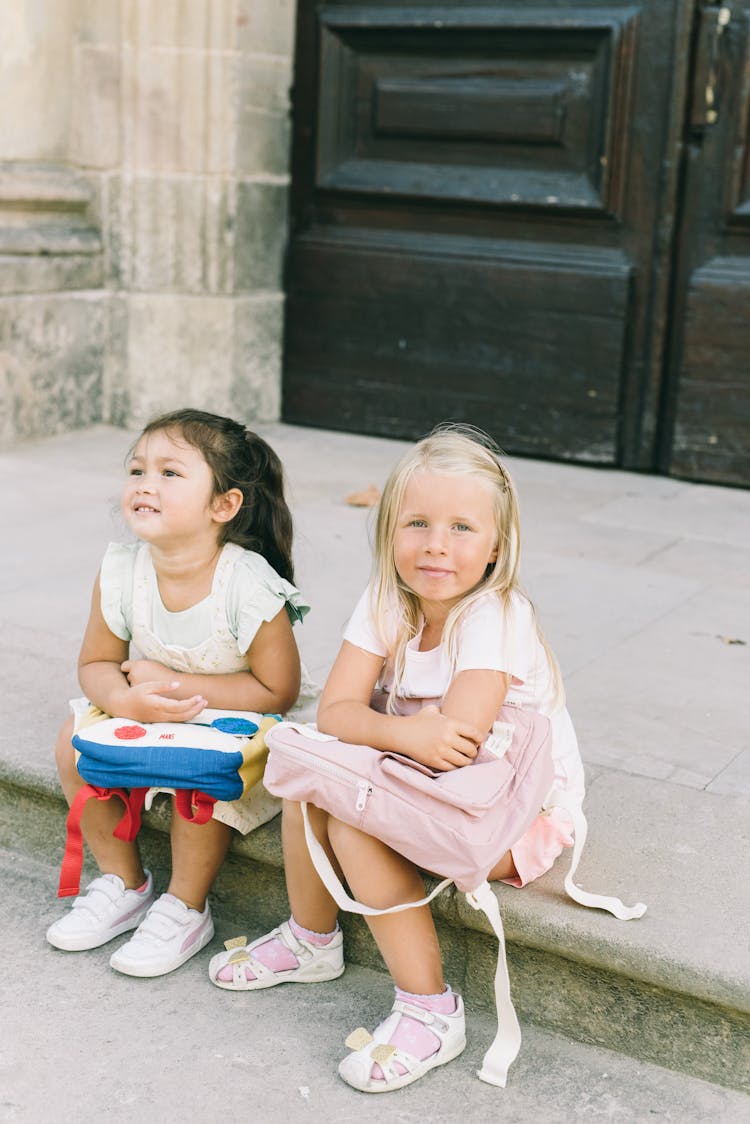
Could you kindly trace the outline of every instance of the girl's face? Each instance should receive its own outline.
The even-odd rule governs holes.
[[[139,539],[156,544],[173,543],[195,537],[213,528],[218,536],[219,527],[214,521],[213,474],[199,450],[183,441],[178,434],[165,431],[156,431],[146,435],[138,441],[128,466],[128,476],[122,495],[121,506],[126,523]]]
[[[437,608],[443,616],[484,578],[487,566],[497,559],[497,534],[491,492],[485,484],[469,476],[442,475],[422,470],[413,474],[405,490],[394,541],[394,562],[400,577],[418,597],[428,619]]]

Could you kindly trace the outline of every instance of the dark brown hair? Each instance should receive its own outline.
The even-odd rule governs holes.
[[[186,408],[162,415],[150,421],[141,436],[163,431],[177,433],[204,457],[213,474],[215,496],[236,488],[242,491],[243,501],[234,518],[220,528],[219,543],[232,542],[262,555],[283,578],[293,582],[292,543],[292,518],[284,496],[283,468],[277,455],[263,439],[240,423],[229,418],[190,408]]]

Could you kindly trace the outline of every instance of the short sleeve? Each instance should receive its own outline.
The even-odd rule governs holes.
[[[370,609],[371,599],[371,590],[369,586],[360,598],[344,631],[344,639],[350,643],[364,650],[379,656],[386,657],[387,653],[387,647],[375,628]]]
[[[132,592],[135,561],[139,543],[127,544],[109,543],[103,559],[100,574],[101,609],[105,622],[112,633],[124,641],[130,641],[132,625]]]
[[[457,643],[456,673],[467,670],[494,670],[506,673],[518,684],[525,682],[531,657],[537,646],[536,628],[531,604],[519,594],[512,594],[505,607],[495,594],[487,594],[473,604],[460,622]]]
[[[284,607],[292,624],[301,621],[310,608],[297,588],[279,575],[261,555],[245,550],[235,565],[227,592],[227,616],[230,628],[237,640],[238,650],[243,654],[247,651],[262,624],[275,618]]]

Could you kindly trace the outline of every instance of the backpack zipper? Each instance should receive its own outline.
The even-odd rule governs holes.
[[[359,812],[364,811],[368,800],[372,794],[373,790],[371,785],[352,771],[318,757],[306,750],[302,750],[287,745],[282,747],[277,746],[276,750],[288,755],[295,761],[307,763],[314,761],[316,770],[357,790],[355,810]]]

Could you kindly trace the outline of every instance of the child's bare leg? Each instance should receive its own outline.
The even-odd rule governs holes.
[[[299,803],[284,800],[282,815],[282,838],[287,888],[292,915],[299,924],[317,933],[329,933],[336,927],[337,907],[321,880],[311,860],[305,836],[301,808]],[[308,805],[309,818],[316,836],[324,848],[335,869],[340,875],[340,867],[329,842],[327,832],[328,814]]]
[[[266,936],[253,941],[240,955],[241,959],[235,961],[236,950],[218,954],[209,965],[209,977],[218,986],[232,990],[254,990],[285,982],[321,982],[339,977],[344,969],[342,936],[337,926],[337,907],[319,877],[311,860],[305,838],[301,809],[299,803],[283,801],[282,832],[287,888],[293,917]],[[340,870],[327,838],[327,814],[309,806],[309,817],[314,831],[336,869]]]
[[[424,884],[417,868],[382,842],[331,817],[328,826],[329,838],[356,900],[375,908],[385,908],[408,901],[417,901],[425,896]],[[379,917],[368,917],[367,922],[396,985],[406,991],[421,995],[439,995],[445,990],[439,944],[429,905]]]
[[[167,892],[180,899],[190,908],[203,912],[207,895],[226,856],[231,839],[232,829],[227,825],[214,819],[200,825],[188,822],[173,810],[171,830],[172,873]]]
[[[145,916],[154,899],[152,879],[146,879],[137,846],[112,837],[113,832],[122,817],[123,805],[118,798],[105,801],[89,800],[84,807],[82,817],[82,831],[102,873],[75,900],[71,908],[48,928],[46,938],[56,948],[68,951],[81,951],[101,946],[116,937],[137,927]],[[55,746],[55,755],[62,786],[67,800],[71,803],[84,783],[75,767],[75,755],[71,742],[73,723],[71,718],[62,727]]]
[[[428,905],[388,915],[366,918],[396,985],[396,1002],[389,1016],[363,1044],[352,1043],[352,1052],[340,1062],[339,1073],[348,1083],[363,1091],[387,1091],[411,1083],[436,1065],[442,1065],[456,1057],[465,1047],[463,1002],[444,985],[440,948]],[[328,827],[329,837],[356,899],[380,909],[424,898],[424,887],[417,867],[381,842],[331,817]]]
[[[81,819],[81,825],[84,837],[102,873],[117,874],[122,880],[126,889],[136,889],[144,883],[145,875],[137,845],[114,837],[113,833],[122,817],[124,809],[120,799],[113,797],[107,801],[89,800],[84,807]],[[72,716],[62,726],[55,745],[55,757],[62,788],[69,806],[79,790],[85,783],[76,769],[74,749],[72,745],[73,721]]]
[[[493,881],[517,877],[517,870],[512,856],[512,852],[508,851],[500,858],[488,875],[488,880]]]

